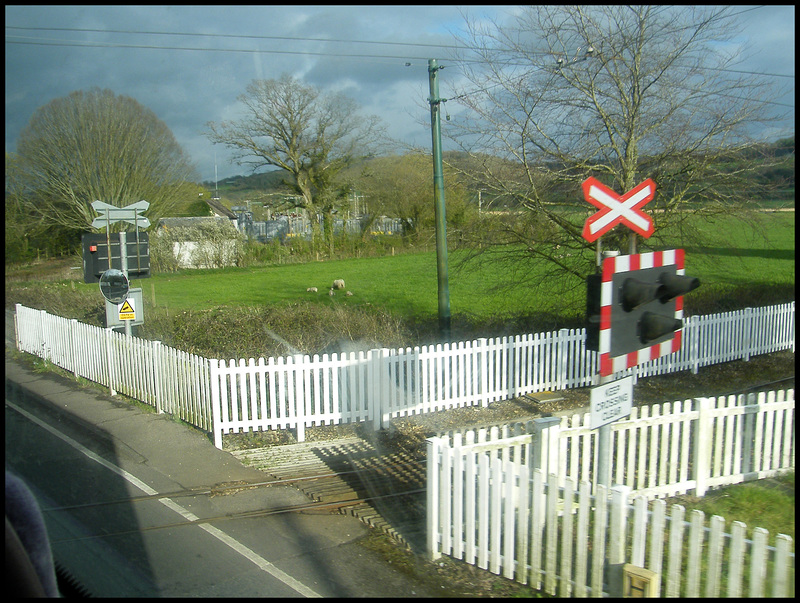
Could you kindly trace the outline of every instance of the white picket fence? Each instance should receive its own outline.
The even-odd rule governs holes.
[[[400,349],[381,349],[355,353],[244,360],[209,360],[160,345],[16,305],[18,349],[38,355],[76,374],[159,408],[212,433],[219,448],[224,434],[263,429],[296,429],[298,441],[303,441],[305,427],[367,420],[377,428],[386,427],[392,418],[472,405],[481,405],[536,392],[590,386],[597,373],[597,353],[585,349],[585,331],[581,329]],[[782,305],[685,319],[682,348],[676,353],[633,368],[616,375],[646,376],[688,370],[696,372],[703,366],[794,348],[794,302]]]
[[[155,407],[158,411],[167,413],[209,432],[213,431],[208,360],[164,345],[159,342],[130,337],[125,334],[52,315],[44,311],[31,309],[17,304],[15,316],[17,349],[35,355],[80,377],[108,387],[113,395],[117,392]]]
[[[597,375],[597,354],[585,348],[585,330],[563,330],[555,332],[399,349],[383,349],[338,355],[304,356],[264,360],[210,361],[216,446],[221,446],[224,433],[280,428],[296,428],[298,442],[303,440],[305,427],[360,421],[371,422],[376,429],[387,426],[392,418],[489,403],[531,393],[589,386]],[[616,375],[646,376],[688,370],[696,373],[700,367],[787,349],[794,351],[794,303],[685,319],[682,348],[678,352],[635,367]]]
[[[433,560],[444,554],[559,596],[621,596],[619,568],[626,563],[666,576],[658,592],[663,596],[793,596],[794,556],[791,537],[778,534],[774,548],[767,546],[767,531],[755,528],[752,541],[744,539],[745,525],[734,522],[730,534],[723,534],[724,520],[713,516],[707,542],[702,512],[691,512],[688,534],[684,530],[684,508],[675,504],[668,525],[663,497],[691,491],[701,497],[708,488],[768,477],[794,468],[794,390],[750,397],[706,398],[669,405],[615,424],[614,495],[608,508],[607,488],[595,482],[596,444],[568,419],[538,419],[529,423],[457,433],[428,439],[427,516],[428,553]],[[627,505],[627,497],[635,497],[633,507]]]

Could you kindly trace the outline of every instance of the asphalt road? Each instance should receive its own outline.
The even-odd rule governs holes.
[[[266,559],[289,560],[296,555],[298,565],[309,549],[325,550],[339,542],[305,542],[303,523],[310,518],[281,516],[221,521],[205,525],[186,521],[242,510],[264,510],[266,504],[281,506],[306,502],[304,495],[292,489],[271,490],[269,497],[257,490],[239,492],[221,505],[207,496],[149,499],[132,502],[130,498],[182,490],[181,485],[165,483],[158,491],[146,484],[164,476],[148,476],[145,465],[136,470],[143,478],[119,468],[119,461],[95,442],[43,413],[33,414],[19,404],[7,400],[5,413],[6,467],[23,477],[40,502],[45,517],[54,555],[95,596],[109,597],[154,596],[341,596],[322,574],[311,579],[310,566],[302,570],[286,562],[288,574]],[[303,574],[300,580],[290,574]]]
[[[193,596],[236,597],[295,597],[426,596],[423,590],[370,557],[356,542],[367,530],[357,519],[337,515],[288,513],[252,518],[218,519],[205,523],[196,521],[247,511],[260,511],[309,502],[303,494],[292,487],[274,487],[240,490],[228,495],[169,496],[184,488],[152,469],[132,450],[107,446],[101,437],[85,432],[42,407],[5,397],[6,467],[24,479],[41,504],[55,558],[95,597]]]
[[[270,481],[266,473],[242,465],[228,453],[216,449],[207,438],[168,418],[77,386],[71,379],[33,371],[10,359],[6,351],[5,440],[6,469],[20,476],[34,493],[44,517],[54,557],[93,597],[396,597],[437,595],[358,542],[370,529],[354,517],[326,512],[262,514],[311,501],[293,486],[274,485],[207,494],[215,485]],[[6,312],[6,342],[14,338]],[[259,517],[240,517],[247,512],[260,512]]]

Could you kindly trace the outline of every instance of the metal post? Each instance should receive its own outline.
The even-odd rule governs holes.
[[[598,452],[597,475],[597,484],[611,488],[611,467],[612,463],[611,436],[611,423],[600,426],[598,429]],[[598,375],[598,384],[601,385],[610,382],[614,380],[613,376],[602,376]],[[606,251],[602,251],[603,258],[616,256],[620,253],[615,250],[610,250]],[[600,243],[601,237],[598,241],[598,252],[600,249]]]
[[[440,333],[445,340],[449,340],[450,332],[450,309],[447,258],[445,200],[442,163],[440,105],[442,101],[439,97],[437,73],[440,68],[436,59],[430,59],[428,63],[430,95],[433,155],[434,188],[438,286],[438,305]]]
[[[612,463],[611,446],[611,422],[598,427],[598,453],[597,476],[597,484],[610,487],[611,483],[611,467]],[[599,384],[606,384],[614,379],[611,377],[601,377],[599,379]]]
[[[121,269],[127,280],[128,277],[127,254],[127,249],[126,232],[122,230],[119,234],[121,262]],[[131,327],[130,320],[125,320],[124,322],[125,332],[126,336],[131,337]]]
[[[138,219],[139,212],[137,210],[134,214],[135,221],[136,243],[137,270],[137,274],[140,275],[141,273],[140,247],[140,245]]]

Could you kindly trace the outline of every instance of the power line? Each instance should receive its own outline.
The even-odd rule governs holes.
[[[427,61],[428,57],[364,54],[280,50],[246,49],[205,48],[191,47],[167,46],[91,42],[75,42],[64,40],[54,40],[34,41],[21,39],[15,40],[6,38],[6,43],[11,44],[72,47],[107,48],[118,48],[141,49],[210,52],[226,52],[260,54],[283,54],[333,57],[400,60],[418,60]]]
[[[309,37],[249,35],[239,34],[223,34],[188,32],[172,32],[101,29],[73,28],[35,27],[11,26],[5,25],[7,29],[42,31],[85,32],[98,33],[116,33],[142,35],[155,35],[197,37],[208,37],[242,39],[256,39],[290,41],[308,41],[380,45],[386,45],[456,49],[470,49],[466,46],[439,44],[397,42],[387,41],[355,40],[350,40],[331,38],[315,38]]]
[[[151,35],[216,38],[339,43],[447,49],[452,50],[476,50],[476,48],[465,45],[454,45],[365,40],[349,40],[333,38],[327,38],[233,34],[223,34],[188,32],[128,30],[84,28],[31,27],[5,25],[6,30],[77,32],[84,33],[102,33],[134,35]],[[32,38],[24,38],[20,36],[18,40],[6,38],[6,43],[29,45],[79,47],[120,48],[214,52],[229,52],[302,55],[313,56],[331,56],[346,58],[404,60],[426,60],[430,57],[321,52],[280,50],[208,48],[135,44],[125,44],[114,42],[98,42]],[[794,79],[794,75],[780,74],[720,68],[711,68],[719,71],[743,74]],[[721,16],[720,18],[729,18],[764,7],[760,6]],[[531,54],[552,55],[557,54],[552,51],[531,51]],[[466,63],[475,63],[479,60],[462,60]]]
[[[119,48],[210,52],[226,52],[260,54],[281,54],[349,58],[393,60],[410,60],[427,61],[429,57],[425,56],[397,55],[388,55],[302,51],[255,49],[211,48],[115,43],[117,42],[99,42],[79,41],[39,38],[24,38],[18,35],[17,39],[6,37],[6,44],[48,46],[103,48]],[[795,75],[780,74],[708,67],[708,69],[725,72],[768,77],[778,77],[794,79]],[[307,38],[273,37],[269,39],[306,41],[310,40],[319,41],[342,42],[372,44],[383,44],[380,42],[354,40],[350,41],[329,39]],[[442,48],[456,48],[462,50],[469,50],[467,46],[454,46],[422,44],[418,45],[392,42],[387,44],[414,46],[424,46]],[[468,63],[481,63],[478,59],[460,59],[459,62]],[[558,54],[544,51],[538,51],[531,54]],[[233,37],[257,37],[255,36],[229,36]],[[35,29],[33,28],[14,28],[18,29]],[[112,30],[94,30],[98,31],[114,31]],[[197,34],[201,35],[217,35],[215,34]],[[53,30],[59,28],[43,28]],[[177,35],[191,35],[189,34],[173,34]],[[125,33],[138,33],[136,32],[121,32]]]

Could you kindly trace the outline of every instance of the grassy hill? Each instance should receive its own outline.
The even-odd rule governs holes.
[[[764,166],[757,169],[752,179],[754,187],[763,187],[770,191],[768,198],[758,200],[764,207],[779,208],[794,207],[795,188],[794,175],[794,136],[773,142],[754,146],[746,152],[733,155],[726,159],[726,165],[720,167],[734,172],[741,169],[745,163],[754,163]],[[275,170],[262,173],[232,176],[219,181],[216,186],[222,199],[229,205],[241,204],[247,199],[253,200],[266,193],[273,193],[286,189],[282,185],[282,180],[288,176],[283,170]],[[474,161],[462,152],[450,151],[443,154],[444,161],[462,170],[469,171]],[[215,184],[212,180],[201,183],[209,191],[215,191]],[[359,171],[368,169],[371,159],[366,159],[361,162]],[[479,185],[472,182],[471,186],[475,195]]]

